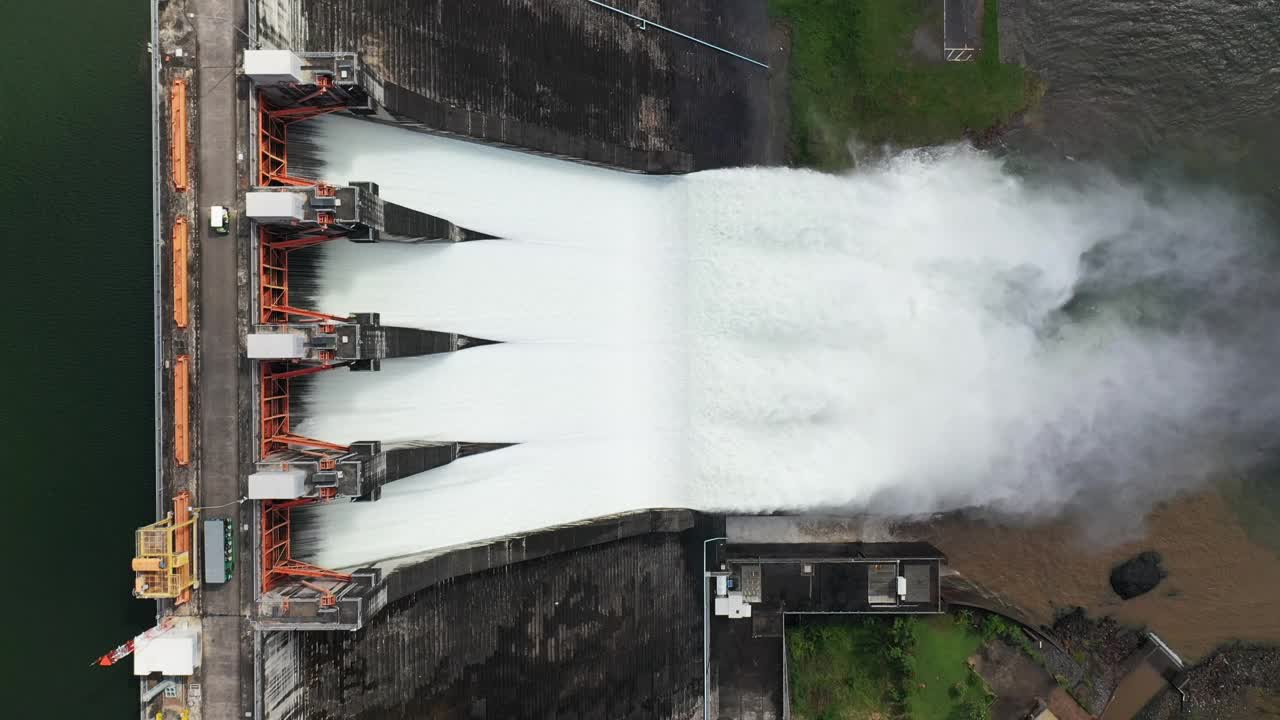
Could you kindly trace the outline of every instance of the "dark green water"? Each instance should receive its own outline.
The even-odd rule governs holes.
[[[8,388],[0,417],[5,473],[2,534],[9,583],[3,594],[5,651],[0,658],[3,717],[137,717],[137,687],[128,665],[103,670],[88,663],[150,624],[155,606],[130,597],[133,528],[153,519],[150,126],[147,76],[148,4],[142,0],[41,0],[5,3],[5,96],[0,105],[0,208],[8,229],[0,290],[6,315],[4,366]]]

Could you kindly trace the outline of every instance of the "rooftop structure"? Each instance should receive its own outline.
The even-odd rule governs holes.
[[[801,544],[729,544],[723,550],[724,607],[740,602],[757,606],[762,610],[790,613],[854,614],[873,613],[939,613],[943,611],[939,570],[945,558],[928,543],[806,543]]]
[[[728,542],[720,550],[718,568],[709,573],[715,583],[714,607],[710,616],[707,702],[711,717],[785,717],[787,687],[786,638],[788,619],[806,616],[936,614],[944,611],[940,580],[945,557],[931,544],[915,542],[739,542],[735,540],[842,534],[827,527],[815,533],[807,525],[822,525],[810,519],[792,517],[728,518]]]

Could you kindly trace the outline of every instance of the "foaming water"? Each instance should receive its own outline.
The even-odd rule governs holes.
[[[630,343],[668,340],[679,331],[677,315],[666,311],[665,298],[676,298],[681,292],[679,269],[672,254],[654,247],[638,253],[611,249],[550,246],[511,240],[485,240],[445,245],[427,245],[330,243],[321,247],[315,306],[325,312],[347,313],[357,309],[378,309],[385,324],[424,328],[499,341],[600,343]]]
[[[330,567],[353,567],[382,560],[394,566],[396,560],[415,553],[625,511],[659,507],[680,495],[666,463],[653,462],[641,438],[616,438],[610,441],[534,442],[465,458],[443,467],[385,486],[381,500],[374,503],[334,503],[302,513],[293,533],[294,552]]]
[[[908,154],[844,177],[777,169],[722,170],[663,182],[470,146],[438,151],[444,141],[384,127],[338,122],[324,126],[332,162],[324,177],[375,180],[393,200],[521,241],[446,248],[334,249],[321,274],[350,278],[325,285],[326,310],[376,309],[410,323],[443,322],[449,330],[523,343],[467,350],[450,357],[389,362],[382,374],[325,374],[313,388],[304,432],[332,439],[428,439],[529,443],[396,482],[381,503],[323,507],[311,547],[317,562],[338,566],[650,505],[756,512],[836,507],[909,515],[978,505],[1021,514],[1051,514],[1071,504],[1151,502],[1195,483],[1274,426],[1276,397],[1262,373],[1273,352],[1271,274],[1253,253],[1260,236],[1247,213],[1223,196],[1147,191],[1093,172],[1069,184],[1013,177],[997,159],[962,148]],[[424,172],[420,153],[441,153],[460,184],[442,196],[438,173]],[[579,213],[560,201],[582,191]],[[412,518],[451,517],[448,528]],[[483,189],[469,177],[500,177]],[[368,540],[373,528],[395,540]],[[521,278],[521,267],[547,278]]]
[[[555,244],[597,246],[602,243],[624,246],[632,242],[659,243],[679,232],[669,216],[653,212],[664,189],[674,182],[671,178],[624,173],[394,128],[352,118],[329,116],[300,125],[291,133],[290,166],[293,172],[338,183],[371,180],[379,184],[381,196],[391,202],[449,219],[461,226],[503,238]],[[307,160],[312,156],[324,159],[320,167]]]
[[[682,417],[678,370],[670,352],[619,346],[501,344],[477,347],[454,353],[387,361],[375,378],[365,373],[333,372],[317,375],[304,392],[306,418],[298,427],[303,434],[345,443],[365,439],[392,441],[434,440],[511,443],[585,438],[606,439],[683,429],[672,425]]]

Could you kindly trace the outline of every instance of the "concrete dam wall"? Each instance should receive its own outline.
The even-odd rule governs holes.
[[[446,578],[449,572],[430,569],[432,559],[394,570],[388,584],[437,575],[435,583],[395,598],[359,632],[274,632],[265,634],[262,642],[263,715],[270,720],[448,717],[511,718],[692,718],[701,712],[701,543],[708,520],[688,511],[657,511],[566,527],[529,535],[529,542],[552,550],[561,543],[576,543],[576,549]],[[504,544],[480,545],[434,563],[438,569],[479,561],[476,553]]]
[[[768,69],[581,0],[487,0],[481,3],[438,0],[264,0],[258,3],[258,32],[265,45],[300,52],[356,52],[383,84],[381,102],[391,121],[406,126],[639,172],[675,173],[763,162],[769,137]],[[616,0],[611,6],[762,62],[767,56],[768,20],[766,2],[707,3],[700,0]]]

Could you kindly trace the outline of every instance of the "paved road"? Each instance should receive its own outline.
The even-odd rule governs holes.
[[[238,79],[235,72],[241,36],[231,26],[244,27],[244,3],[231,0],[187,0],[187,13],[194,13],[197,43],[196,164],[198,216],[197,226],[201,241],[198,297],[201,319],[198,351],[199,435],[199,504],[204,507],[220,506],[242,497],[237,403],[241,374],[238,346],[237,245],[243,238],[216,235],[208,229],[209,205],[237,205],[237,120],[244,110],[237,97]],[[246,655],[248,629],[243,610],[252,564],[244,553],[230,582],[220,586],[204,586],[202,599],[204,616],[203,713],[205,718],[239,718],[252,708],[252,676],[251,651]],[[205,518],[229,518],[240,529],[249,518],[237,504],[205,512]]]
[[[980,25],[978,21],[982,0],[944,0],[944,54],[950,59],[972,60],[972,53],[981,47]]]

